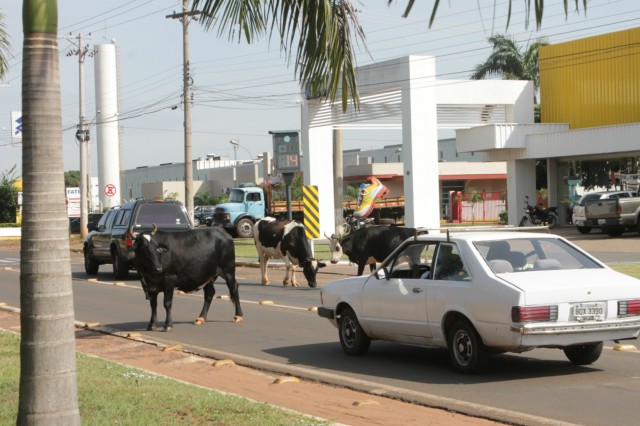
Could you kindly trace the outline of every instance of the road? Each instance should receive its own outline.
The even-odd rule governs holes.
[[[640,387],[640,352],[613,351],[614,343],[609,341],[600,360],[592,366],[581,367],[570,364],[561,350],[541,349],[522,354],[505,354],[494,357],[486,373],[469,377],[457,374],[450,368],[446,351],[375,342],[365,357],[348,357],[341,350],[336,329],[310,309],[319,304],[319,289],[283,287],[277,283],[284,272],[277,269],[270,273],[273,284],[268,287],[260,286],[257,268],[239,267],[237,272],[245,321],[239,324],[232,323],[233,305],[225,299],[216,299],[212,306],[207,324],[198,328],[192,324],[202,305],[202,293],[176,296],[174,300],[174,329],[171,333],[145,332],[150,312],[135,274],[122,285],[114,285],[108,264],[99,274],[97,282],[87,280],[80,258],[74,258],[72,263],[76,318],[84,322],[97,322],[122,331],[139,331],[157,341],[177,342],[193,350],[217,357],[230,357],[246,364],[336,383],[419,402],[451,407],[463,412],[518,423],[542,424],[546,419],[586,425],[616,424],[621,425],[638,425],[637,398]],[[594,254],[608,262],[630,262],[637,258],[638,236],[630,236],[614,242],[599,233],[574,238],[575,244],[595,247]],[[0,301],[19,307],[18,252],[0,251],[0,264],[14,269],[0,269]],[[356,267],[328,266],[319,279],[320,285],[345,273],[353,273]],[[223,282],[216,284],[218,295],[228,295]],[[524,420],[517,420],[513,413],[525,413]],[[160,318],[164,319],[164,311],[160,308]]]

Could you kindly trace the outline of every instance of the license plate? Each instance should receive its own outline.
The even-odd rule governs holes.
[[[606,223],[606,219],[598,219],[598,224],[601,225],[605,224]]]
[[[594,303],[582,303],[573,305],[573,314],[577,321],[584,320],[602,320],[605,318],[606,304],[603,302],[598,302]]]

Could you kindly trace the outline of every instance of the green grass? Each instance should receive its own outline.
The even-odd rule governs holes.
[[[248,239],[234,238],[236,258],[245,258],[252,259],[256,261],[258,260],[255,245],[253,238]],[[330,247],[327,239],[315,241],[314,246],[315,257],[320,260],[327,261],[330,259]],[[347,258],[343,256],[343,260]]]
[[[615,270],[622,273],[629,275],[635,278],[640,279],[640,263],[636,263],[638,264],[631,264],[611,265],[610,267]]]
[[[131,425],[159,424],[166,425],[237,425],[260,424],[295,425],[328,425],[329,423],[237,397],[185,384],[139,370],[78,353],[77,358],[78,396],[82,423],[88,425],[126,424]],[[0,425],[16,424],[19,389],[19,336],[0,331],[0,401]]]

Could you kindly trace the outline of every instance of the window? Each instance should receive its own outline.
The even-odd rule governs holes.
[[[431,270],[431,266],[435,244],[423,242],[415,242],[407,245],[396,257],[391,264],[390,275],[393,278],[409,278],[413,279],[426,278],[427,273]]]
[[[141,204],[136,219],[136,225],[143,224],[170,225],[185,225],[189,223],[179,204],[157,203],[151,204]]]
[[[457,245],[452,243],[440,243],[436,255],[436,259],[433,279],[438,280],[443,280],[460,281],[469,279],[468,270],[464,264],[460,255]]]

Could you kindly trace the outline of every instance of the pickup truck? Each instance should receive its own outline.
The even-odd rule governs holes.
[[[113,264],[113,273],[116,279],[125,279],[133,267],[134,253],[132,247],[133,239],[130,230],[136,233],[152,230],[154,223],[160,231],[183,231],[193,228],[186,210],[180,201],[161,201],[137,199],[126,203],[121,207],[116,207],[108,210],[100,220],[96,230],[91,231],[87,236],[83,245],[85,272],[89,275],[97,275],[100,265]]]
[[[619,237],[626,231],[640,231],[640,197],[636,196],[628,198],[616,198],[593,200],[585,203],[585,215],[587,219],[599,225],[603,232],[612,237]]]
[[[599,228],[598,222],[586,217],[586,210],[585,206],[587,202],[608,199],[636,197],[637,193],[633,191],[608,191],[606,192],[594,192],[583,195],[578,201],[573,208],[572,217],[572,222],[581,234],[587,234],[594,228]]]

